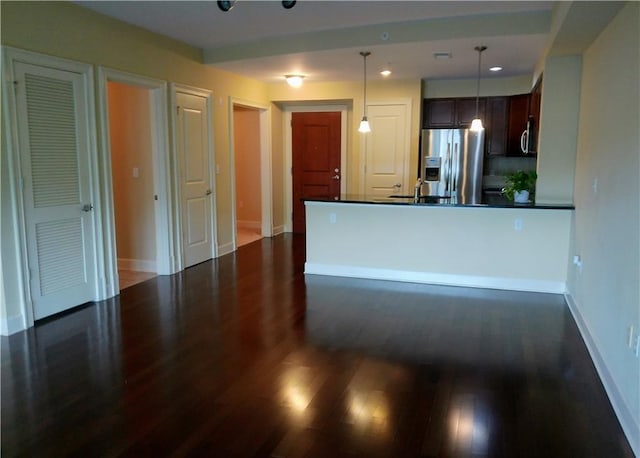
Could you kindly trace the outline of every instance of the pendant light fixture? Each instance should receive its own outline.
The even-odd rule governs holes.
[[[471,124],[470,130],[474,132],[479,132],[485,129],[484,128],[481,120],[479,117],[479,104],[480,82],[481,60],[481,53],[488,48],[485,46],[477,46],[474,48],[478,53],[478,59],[477,82],[476,109],[476,115]]]
[[[358,131],[362,133],[367,133],[371,131],[371,130],[366,114],[366,59],[371,53],[367,51],[362,51],[359,55],[363,56],[364,62],[364,72],[363,79],[364,83],[363,100],[363,116],[359,126]]]

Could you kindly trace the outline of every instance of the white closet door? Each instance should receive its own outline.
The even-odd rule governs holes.
[[[367,112],[372,131],[366,135],[366,154],[365,197],[371,198],[387,197],[392,194],[399,194],[412,193],[414,189],[409,189],[407,168],[409,161],[410,133],[408,129],[409,123],[407,114],[408,109],[406,104],[373,104],[367,106]]]
[[[210,122],[207,110],[207,101],[205,97],[177,92],[176,97],[176,102],[178,109],[176,133],[181,182],[181,220],[184,269],[213,258],[212,207],[211,167],[208,126]]]
[[[91,197],[90,181],[87,109],[85,100],[86,82],[81,74],[16,62],[15,67],[19,143],[22,171],[31,296],[36,320],[92,300],[95,295],[94,228],[93,205]]]

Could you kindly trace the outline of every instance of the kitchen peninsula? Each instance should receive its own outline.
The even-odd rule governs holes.
[[[461,205],[450,202],[432,203],[416,203],[409,198],[364,199],[345,195],[341,200],[306,199],[306,253],[305,274],[313,274],[485,288],[556,293],[565,293],[569,258],[569,241],[574,207],[570,205]]]

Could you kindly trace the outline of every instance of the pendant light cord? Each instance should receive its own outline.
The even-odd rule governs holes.
[[[480,118],[479,117],[479,100],[480,84],[481,62],[481,56],[483,51],[487,49],[486,46],[478,46],[474,48],[478,53],[479,55],[478,59],[477,80],[477,85],[476,108],[476,119]]]
[[[366,65],[367,58],[370,54],[370,52],[366,51],[360,52],[361,56],[362,55],[364,60],[363,73],[364,88],[363,95],[363,116],[366,116],[366,90],[367,86],[366,69],[367,63]]]

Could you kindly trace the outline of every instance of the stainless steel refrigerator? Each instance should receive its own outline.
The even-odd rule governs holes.
[[[429,198],[446,200],[452,203],[469,204],[480,204],[482,199],[482,187],[484,144],[484,131],[473,132],[468,129],[423,129],[422,134],[421,169],[421,177],[422,181],[421,194]]]

